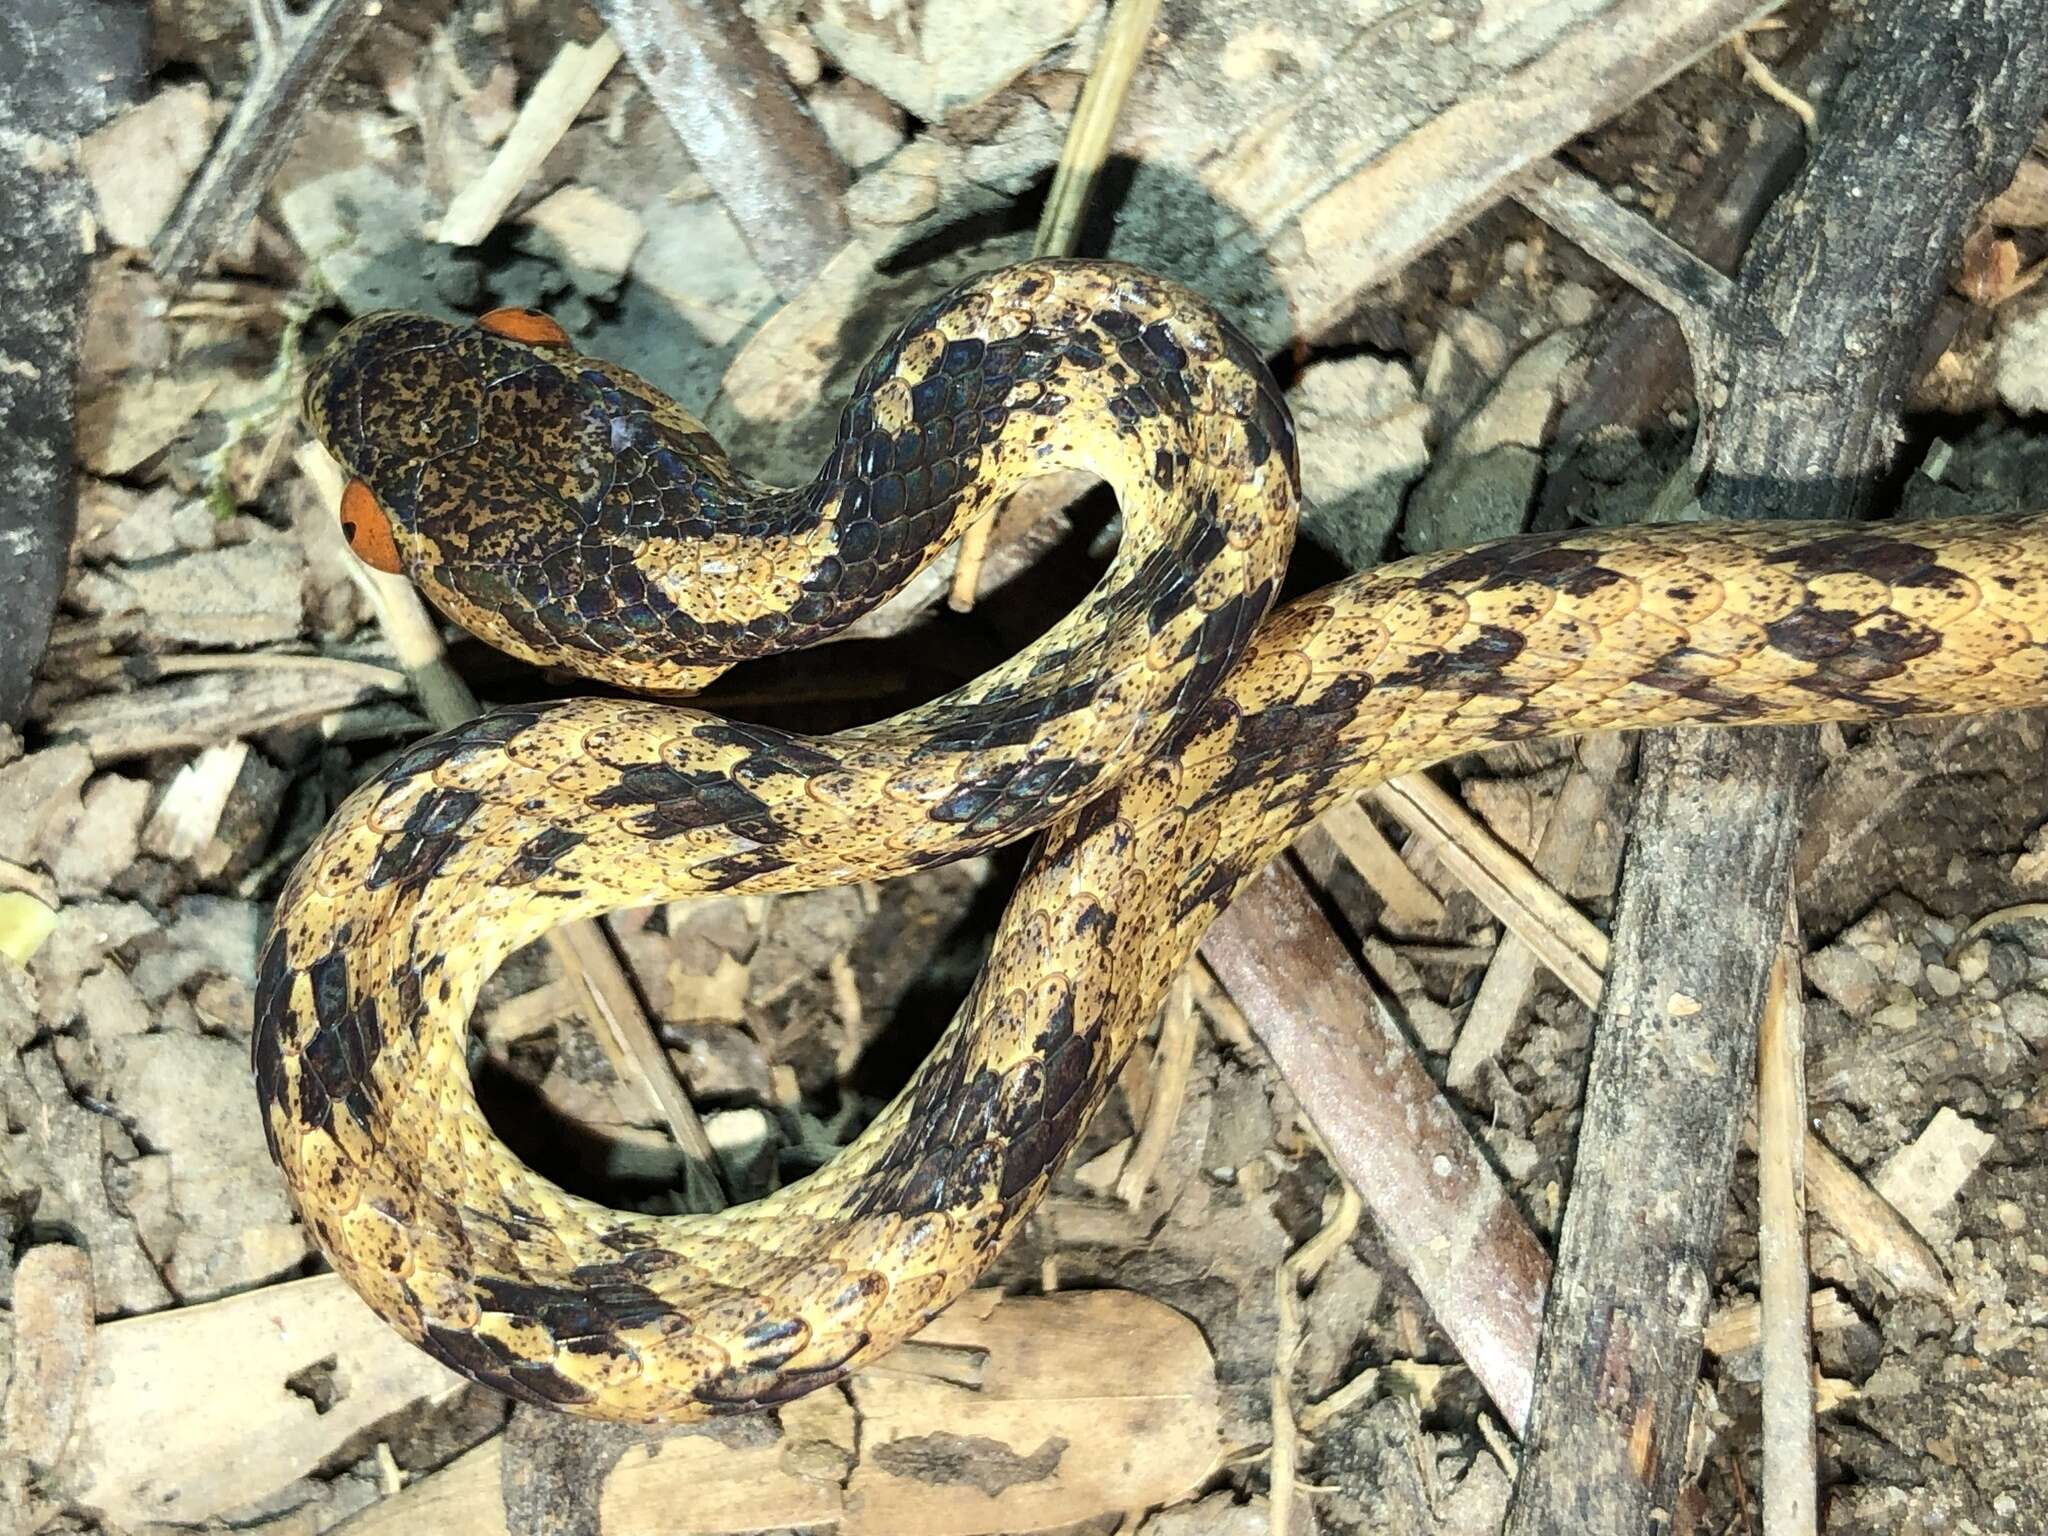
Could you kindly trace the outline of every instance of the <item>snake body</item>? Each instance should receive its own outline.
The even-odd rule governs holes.
[[[607,1419],[680,1421],[777,1402],[838,1379],[912,1333],[976,1279],[1034,1205],[1201,933],[1245,881],[1337,796],[1466,751],[1538,736],[1683,723],[1752,724],[1989,710],[2048,701],[2048,516],[1887,526],[1701,524],[1521,539],[1382,567],[1267,615],[1292,542],[1300,473],[1287,409],[1255,350],[1196,294],[1113,263],[1038,261],[971,280],[912,317],[860,374],[828,460],[808,487],[774,491],[739,474],[697,421],[627,372],[582,356],[539,317],[496,316],[473,328],[383,314],[351,324],[309,375],[306,416],[351,475],[351,535],[367,558],[404,567],[446,613],[513,652],[642,689],[685,691],[740,659],[821,639],[876,604],[1021,478],[1056,465],[1092,470],[1116,490],[1126,531],[1110,571],[1073,614],[1006,664],[955,693],[871,727],[815,738],[732,722],[680,705],[598,698],[498,711],[408,749],[345,803],[287,882],[259,967],[254,1061],[266,1132],[308,1229],[345,1279],[394,1327],[457,1370],[523,1400]],[[510,952],[565,921],[698,893],[791,891],[906,872],[1035,833],[1041,838],[971,994],[912,1084],[828,1167],[758,1203],[712,1216],[646,1217],[575,1198],[518,1163],[485,1125],[464,1064],[467,1021],[483,980]]]

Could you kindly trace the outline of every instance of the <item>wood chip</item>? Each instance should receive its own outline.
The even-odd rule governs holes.
[[[238,741],[207,748],[177,771],[142,833],[142,847],[156,856],[176,860],[192,860],[213,838],[249,751],[246,743]]]
[[[335,1277],[327,1275],[253,1291],[212,1303],[105,1324],[96,1332],[93,1381],[78,1418],[79,1443],[65,1470],[67,1494],[118,1524],[195,1523],[261,1499],[323,1464],[362,1430],[410,1406],[443,1397],[463,1386],[461,1379],[394,1333]],[[302,1385],[306,1371],[320,1372],[335,1395],[322,1407]]]
[[[69,1439],[81,1397],[86,1392],[93,1362],[94,1293],[90,1260],[84,1250],[64,1243],[44,1243],[27,1251],[16,1270],[12,1289],[14,1360],[0,1416],[0,1460],[8,1453],[21,1454],[36,1472],[45,1473],[56,1467]]]
[[[706,1536],[787,1527],[835,1526],[838,1536],[958,1536],[1065,1526],[1124,1509],[1172,1503],[1201,1486],[1221,1449],[1220,1403],[1212,1358],[1195,1325],[1161,1304],[1118,1290],[1011,1299],[986,1291],[970,1293],[890,1358],[899,1367],[929,1347],[974,1369],[933,1373],[870,1369],[852,1379],[850,1396],[823,1390],[783,1407],[764,1441],[685,1432],[623,1457],[606,1477],[599,1503],[604,1536]],[[507,1527],[499,1495],[503,1444],[494,1440],[382,1502],[350,1527],[351,1536],[505,1536]]]
[[[1872,1182],[1875,1189],[1922,1236],[1937,1242],[1947,1238],[1949,1209],[1964,1185],[1994,1145],[1995,1138],[1947,1107],[1941,1108],[1916,1140],[1889,1159]]]
[[[1760,1300],[1747,1299],[1716,1310],[1708,1319],[1703,1336],[1704,1348],[1718,1356],[1735,1355],[1759,1347],[1762,1335],[1762,1310]],[[1840,1332],[1858,1324],[1862,1319],[1855,1307],[1830,1286],[1812,1293],[1809,1319],[1814,1333]]]

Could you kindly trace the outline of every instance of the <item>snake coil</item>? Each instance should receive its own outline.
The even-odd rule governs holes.
[[[2048,701],[2048,516],[1870,527],[1705,524],[1531,538],[1399,562],[1267,614],[1291,548],[1300,477],[1290,414],[1255,350],[1196,294],[1132,267],[1040,260],[972,279],[912,317],[864,369],[818,477],[789,491],[741,475],[697,420],[625,370],[582,356],[544,316],[500,310],[468,328],[397,314],[352,323],[310,373],[306,416],[352,477],[342,516],[359,555],[412,576],[445,613],[509,652],[643,691],[686,692],[740,660],[823,640],[880,602],[1021,480],[1055,466],[1091,470],[1117,493],[1125,535],[1103,582],[1056,628],[972,685],[884,722],[831,736],[793,735],[670,704],[589,698],[496,712],[411,747],[348,799],[290,877],[260,963],[253,1063],[269,1143],[309,1230],[345,1280],[394,1327],[463,1374],[527,1401],[609,1419],[679,1421],[776,1402],[836,1380],[913,1332],[977,1279],[1041,1195],[1178,968],[1240,885],[1331,801],[1380,779],[1510,740],[1677,723],[1752,724],[1997,709]],[[909,1087],[827,1168],[752,1205],[711,1216],[637,1216],[570,1195],[520,1164],[485,1125],[464,1064],[467,1021],[483,981],[510,952],[566,921],[696,893],[796,891],[909,872],[1035,833],[1041,839],[960,1014]]]

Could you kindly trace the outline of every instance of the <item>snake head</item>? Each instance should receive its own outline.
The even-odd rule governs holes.
[[[352,548],[367,564],[412,578],[441,611],[473,633],[516,656],[614,680],[633,681],[677,671],[677,688],[697,685],[697,657],[674,658],[675,607],[638,577],[638,550],[658,532],[691,532],[736,496],[725,457],[696,420],[626,370],[580,355],[558,324],[531,310],[498,310],[467,326],[399,311],[368,314],[347,325],[309,369],[301,401],[305,420],[350,477],[340,514]]]
[[[340,513],[352,549],[371,566],[396,573],[409,569],[418,555],[423,471],[436,458],[473,449],[478,440],[483,361],[461,327],[426,316],[392,311],[369,314],[350,323],[310,367],[300,404],[309,427],[350,476]]]

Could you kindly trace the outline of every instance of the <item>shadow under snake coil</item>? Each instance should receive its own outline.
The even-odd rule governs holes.
[[[1890,526],[1696,524],[1527,538],[1385,566],[1266,615],[1291,547],[1298,502],[1297,452],[1287,408],[1255,350],[1195,293],[1135,269],[1092,261],[1036,261],[973,279],[913,316],[865,368],[817,479],[794,491],[761,487],[733,467],[699,422],[626,371],[580,355],[545,316],[502,310],[469,327],[386,313],[353,322],[310,373],[307,418],[352,477],[341,515],[359,556],[411,575],[446,614],[512,653],[643,691],[685,692],[739,660],[822,640],[878,603],[1025,476],[1060,465],[1093,471],[1116,491],[1126,530],[1110,571],[1073,614],[1006,664],[933,704],[836,736],[796,736],[666,704],[590,699],[497,711],[412,747],[348,799],[288,881],[260,965],[253,1067],[270,1144],[308,1228],[344,1279],[394,1327],[457,1370],[523,1400],[607,1419],[679,1421],[781,1401],[840,1378],[908,1336],[972,1284],[1032,1208],[1209,921],[1322,808],[1372,782],[1513,739],[1678,723],[1752,724],[1987,710],[2048,702],[2048,515]],[[702,893],[794,891],[906,873],[1034,833],[1041,838],[976,985],[915,1081],[827,1168],[752,1205],[705,1217],[624,1214],[567,1193],[516,1161],[485,1124],[464,1065],[467,1022],[482,982],[509,953],[568,920]]]

